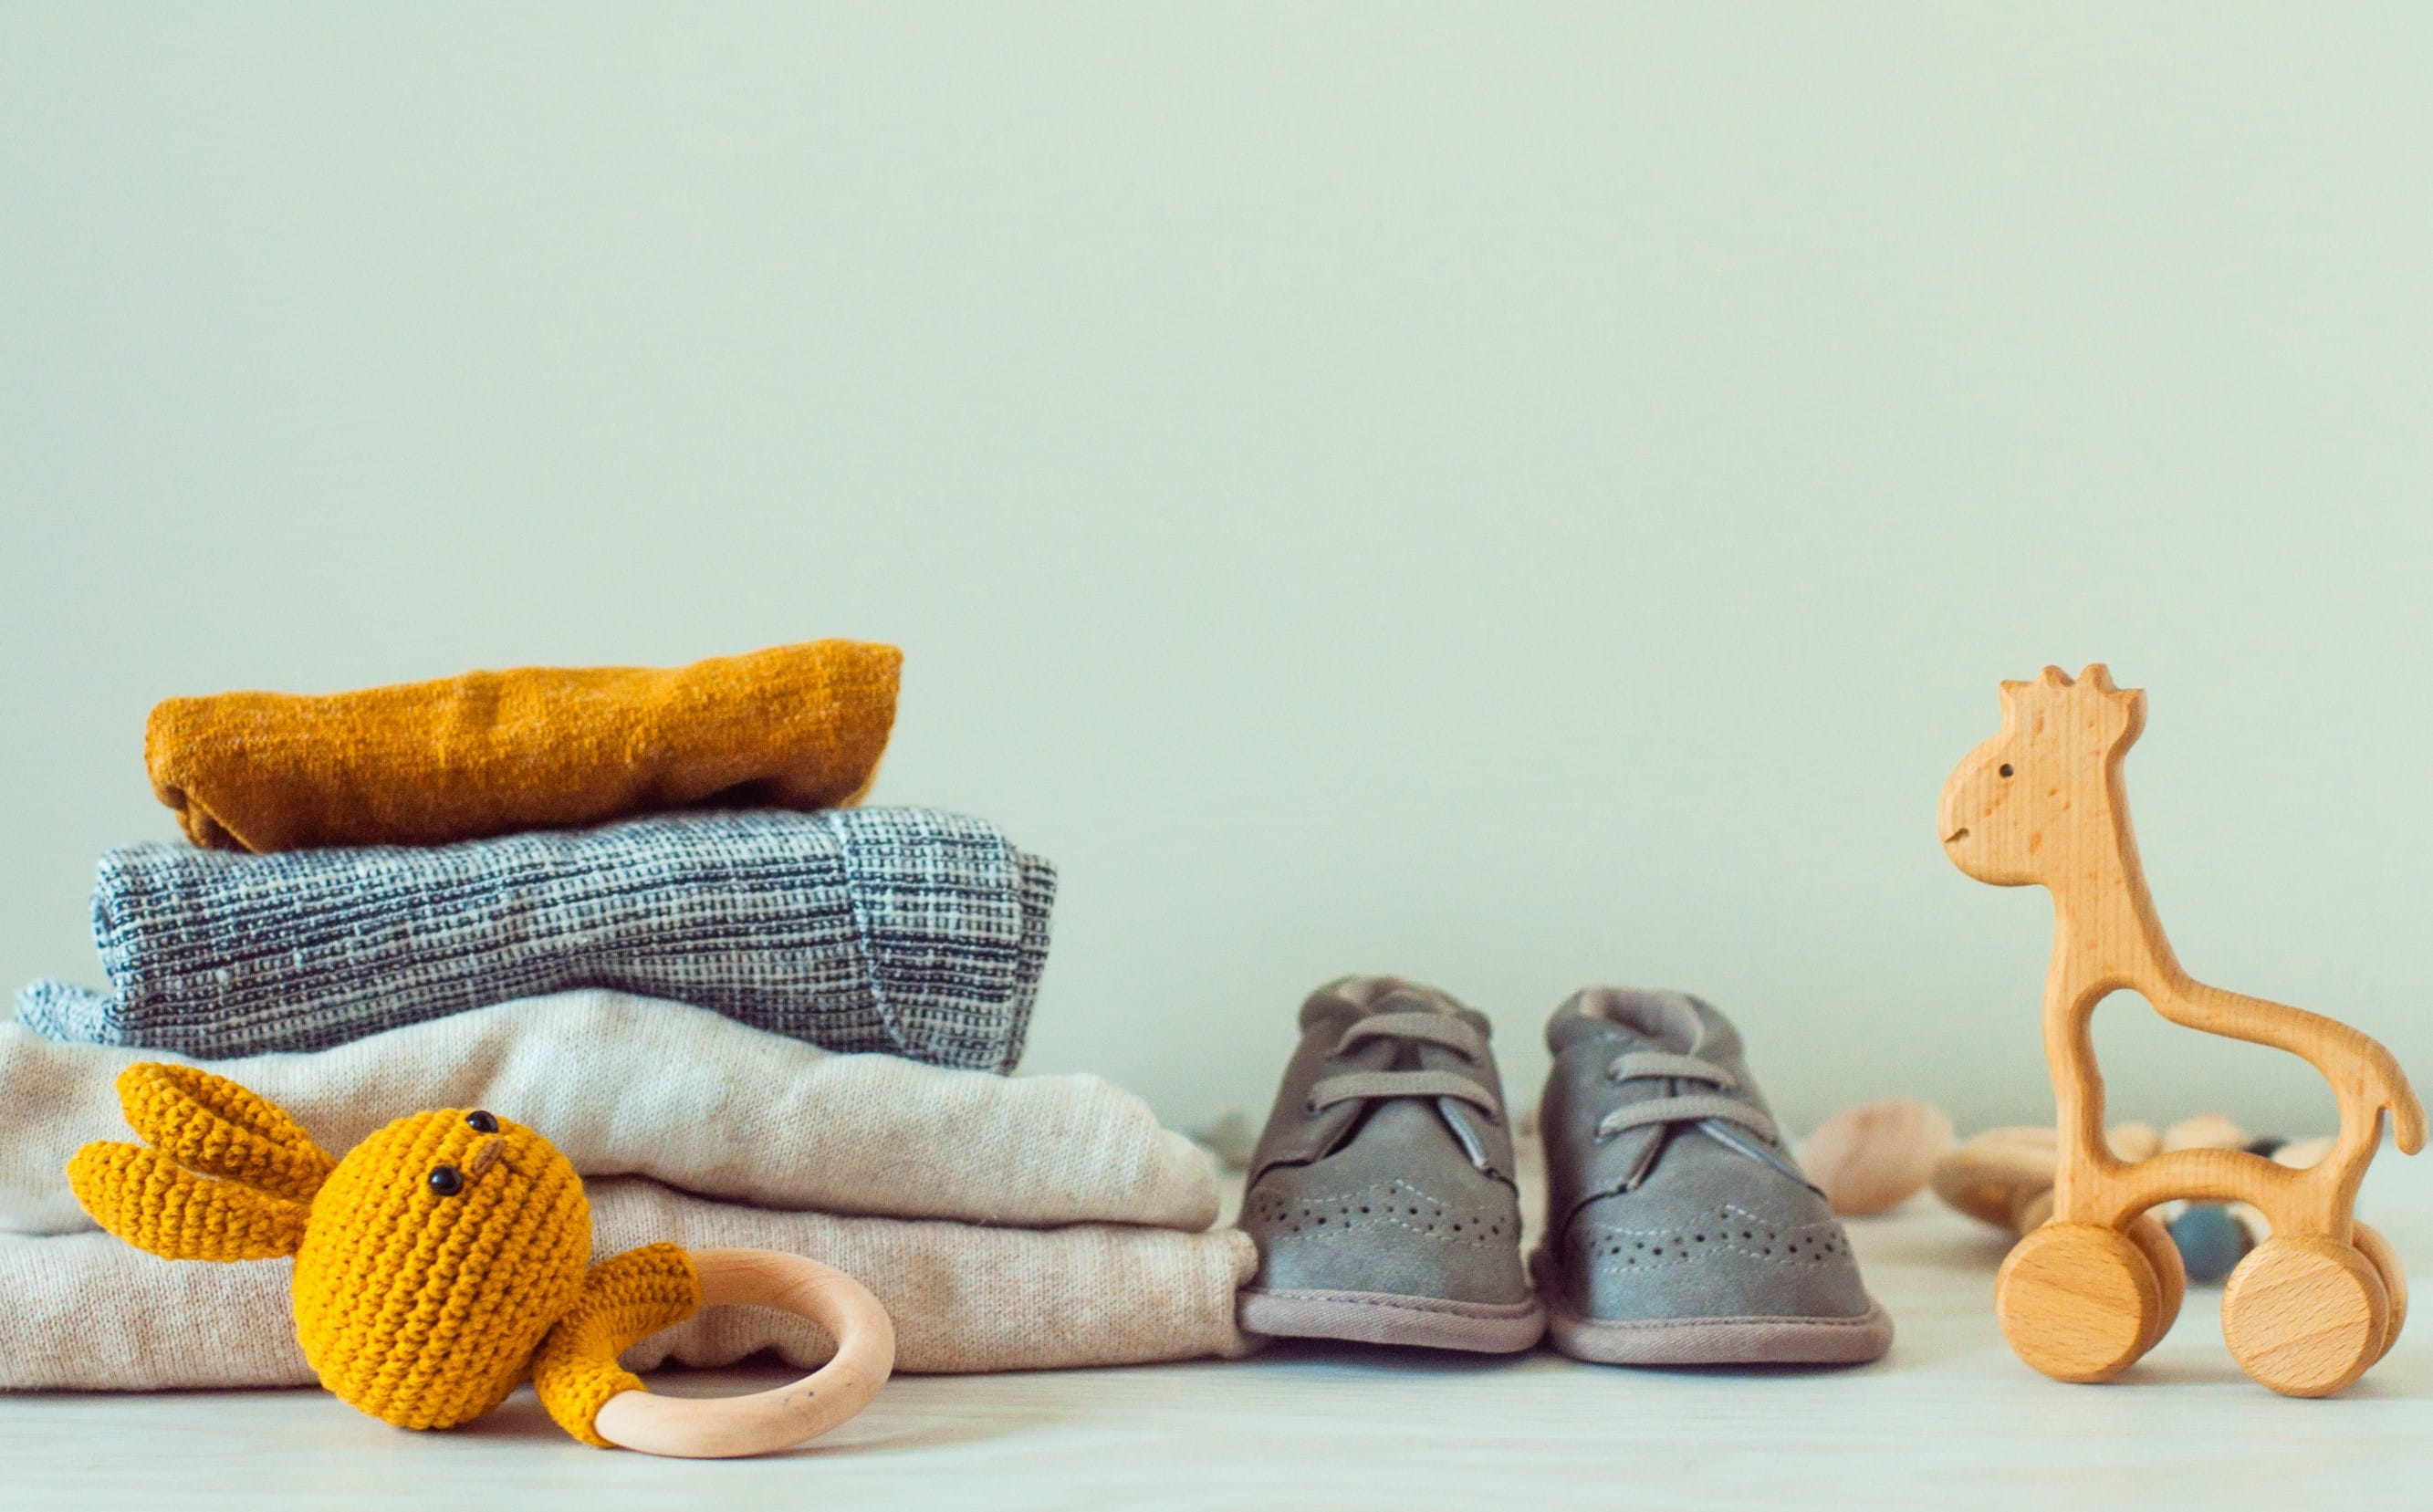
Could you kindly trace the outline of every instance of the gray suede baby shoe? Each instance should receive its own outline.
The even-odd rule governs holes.
[[[1541,1334],[1543,1320],[1522,1262],[1512,1146],[1486,1018],[1442,994],[1392,978],[1345,978],[1317,991],[1300,1011],[1302,1035],[1251,1166],[1241,1225],[1260,1249],[1260,1269],[1239,1299],[1239,1321],[1245,1332],[1493,1352],[1526,1351]]]
[[[1737,1029],[1707,1002],[1676,993],[1593,988],[1573,996],[1549,1020],[1546,1041],[1555,1057],[1540,1113],[1549,1180],[1548,1229],[1532,1262],[1555,1347],[1583,1361],[1635,1365],[1828,1364],[1873,1361],[1890,1348],[1892,1321],[1865,1291],[1843,1228],[1796,1166],[1746,1068]]]

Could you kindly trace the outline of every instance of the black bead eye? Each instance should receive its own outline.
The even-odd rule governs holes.
[[[461,1172],[452,1165],[443,1164],[434,1168],[427,1177],[428,1185],[434,1194],[444,1198],[452,1197],[461,1193],[465,1184],[465,1180]]]
[[[469,1113],[465,1119],[468,1126],[479,1133],[491,1134],[498,1132],[499,1123],[495,1116],[486,1111],[476,1110]]]
[[[2009,763],[2002,763],[1999,769],[1999,774],[2005,779],[2014,775],[2014,767]]]

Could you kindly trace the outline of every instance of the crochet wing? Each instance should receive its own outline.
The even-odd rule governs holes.
[[[689,1317],[701,1305],[702,1290],[696,1266],[683,1249],[672,1243],[655,1243],[619,1254],[590,1268],[575,1306],[552,1328],[534,1361],[533,1379],[536,1396],[553,1419],[572,1436],[600,1448],[615,1447],[593,1427],[602,1405],[621,1391],[644,1389],[639,1378],[619,1366],[617,1356],[642,1338]]]
[[[335,1164],[288,1114],[236,1083],[192,1067],[150,1062],[129,1066],[116,1082],[128,1122],[146,1143],[95,1142],[81,1147],[66,1168],[72,1188],[86,1212],[108,1232],[162,1258],[235,1261],[293,1255],[301,1245],[312,1197]]]

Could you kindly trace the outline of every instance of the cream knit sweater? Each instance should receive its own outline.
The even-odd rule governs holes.
[[[896,1331],[898,1368],[910,1372],[964,1372],[1128,1364],[1246,1352],[1251,1344],[1234,1327],[1234,1291],[1256,1268],[1251,1242],[1236,1229],[1200,1233],[1093,1223],[1041,1232],[940,1222],[775,1212],[708,1201],[633,1178],[589,1182],[597,1257],[664,1238],[690,1248],[758,1248],[806,1254],[854,1274],[887,1306]],[[39,1238],[0,1236],[0,1389],[147,1389],[311,1385],[316,1381],[296,1340],[286,1260],[221,1264],[162,1261],[98,1232]],[[762,1308],[714,1307],[627,1351],[628,1368],[724,1365],[767,1349],[806,1370],[829,1357],[833,1340],[808,1321]]]
[[[793,1251],[839,1266],[870,1286],[894,1317],[901,1369],[938,1373],[1121,1364],[1244,1352],[1234,1296],[1256,1266],[1251,1243],[1236,1230],[1207,1232],[1219,1205],[1214,1163],[1124,1091],[1092,1076],[1013,1078],[929,1066],[889,1056],[832,1054],[695,1008],[604,990],[511,1002],[385,1032],[327,1051],[213,1061],[209,1067],[272,1100],[336,1152],[398,1116],[435,1107],[485,1108],[541,1130],[587,1178],[598,1257],[655,1241]],[[0,1028],[0,1388],[144,1389],[311,1385],[289,1310],[289,1262],[164,1262],[94,1231],[64,1180],[67,1159],[87,1141],[128,1137],[113,1080],[126,1064],[175,1055],[48,1041],[12,1024]],[[766,1349],[807,1369],[825,1359],[832,1345],[813,1324],[762,1309],[713,1308],[628,1351],[629,1367],[724,1364]]]
[[[872,1054],[839,1055],[748,1028],[705,1009],[589,989],[511,1002],[383,1032],[331,1050],[216,1060],[207,1065],[291,1113],[325,1148],[342,1152],[395,1117],[432,1108],[485,1108],[540,1130],[587,1177],[638,1175],[699,1195],[782,1209],[1038,1227],[1097,1221],[1204,1231],[1218,1214],[1215,1164],[1187,1139],[1165,1130],[1139,1098],[1095,1076],[1003,1077]],[[93,1228],[64,1181],[65,1163],[87,1141],[128,1138],[112,1082],[135,1061],[182,1061],[163,1052],[49,1042],[14,1024],[0,1024],[0,1232],[56,1235]]]

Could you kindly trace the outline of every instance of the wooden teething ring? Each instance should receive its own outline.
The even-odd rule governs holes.
[[[673,1398],[642,1391],[621,1392],[601,1405],[593,1424],[600,1436],[621,1447],[660,1455],[699,1458],[749,1456],[784,1449],[823,1435],[859,1413],[884,1384],[893,1369],[895,1349],[892,1320],[876,1299],[861,1284],[836,1268],[799,1256],[755,1249],[691,1250],[706,1304],[758,1305],[781,1309],[818,1323],[837,1340],[835,1356],[807,1378],[768,1391],[728,1398]]]

